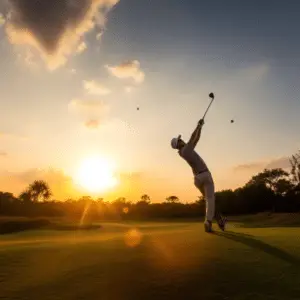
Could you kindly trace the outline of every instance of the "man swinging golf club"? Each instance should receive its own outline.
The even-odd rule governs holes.
[[[194,177],[194,184],[199,190],[203,196],[206,202],[206,218],[204,223],[204,227],[206,232],[212,232],[212,222],[215,217],[219,227],[224,232],[225,228],[226,219],[222,217],[220,213],[215,211],[215,191],[213,179],[211,174],[205,162],[204,161],[195,150],[195,148],[199,140],[201,135],[201,131],[204,124],[204,118],[199,121],[197,126],[191,136],[190,140],[186,143],[181,139],[181,135],[171,140],[171,145],[173,149],[177,149],[179,154],[190,166],[192,170]]]

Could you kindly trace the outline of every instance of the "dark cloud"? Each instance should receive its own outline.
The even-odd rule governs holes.
[[[0,157],[5,157],[9,154],[8,153],[4,151],[0,151]]]
[[[47,61],[50,68],[54,69],[67,61],[68,56],[76,52],[82,40],[83,35],[97,26],[102,30],[105,24],[107,12],[120,0],[9,0],[9,16],[6,30],[9,40],[14,44],[30,45],[37,49]]]

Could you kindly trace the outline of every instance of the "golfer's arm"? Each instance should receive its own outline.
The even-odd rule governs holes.
[[[200,138],[201,134],[202,126],[198,125],[192,134],[190,139],[188,143],[191,145],[192,145],[193,148],[196,147],[197,144]]]

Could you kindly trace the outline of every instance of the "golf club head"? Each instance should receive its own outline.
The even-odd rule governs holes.
[[[214,99],[214,93],[210,93],[209,96],[210,98]]]

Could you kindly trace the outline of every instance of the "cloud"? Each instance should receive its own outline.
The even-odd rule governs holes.
[[[98,120],[89,120],[85,122],[85,126],[88,128],[93,129],[97,129],[99,127],[100,123],[100,121]]]
[[[0,27],[4,25],[6,21],[6,20],[3,14],[0,13]]]
[[[276,168],[278,168],[287,169],[291,167],[289,157],[282,157],[270,161],[265,168],[271,169]]]
[[[238,172],[243,171],[241,172],[248,171],[255,171],[261,169],[263,169],[264,165],[262,162],[255,162],[251,163],[238,165],[234,167],[234,171]]]
[[[89,81],[83,81],[84,88],[89,94],[96,95],[107,95],[111,93],[111,91],[107,88],[93,80]]]
[[[289,169],[290,167],[289,157],[281,157],[279,158],[263,161],[254,162],[246,164],[242,164],[234,167],[233,170],[236,172],[259,172],[265,169],[271,169],[276,168]]]
[[[38,66],[35,60],[34,59],[34,55],[30,49],[28,49],[27,53],[26,51],[25,61],[26,65],[32,68],[34,68],[38,67]]]
[[[17,61],[16,59],[17,64],[24,65],[30,69],[32,70],[36,70],[39,68],[38,59],[38,58],[34,53],[31,48],[27,47],[24,49],[21,50],[23,51],[17,51]]]
[[[83,53],[87,48],[87,44],[85,42],[81,42],[78,46],[76,52],[79,54]]]
[[[132,79],[137,83],[141,83],[145,80],[145,75],[143,71],[141,71],[139,61],[135,60],[131,61],[128,61],[121,64],[117,66],[106,66],[106,67],[111,74],[118,78],[123,79],[127,79],[131,78]]]
[[[87,100],[73,99],[69,104],[69,109],[72,113],[72,111],[81,113],[85,113],[89,114],[90,113],[99,113],[104,114],[102,113],[107,113],[109,109],[108,105],[106,105],[103,101],[97,100]]]
[[[36,49],[47,64],[49,70],[53,70],[63,65],[72,54],[75,54],[83,36],[88,32],[98,26],[102,31],[105,26],[107,14],[120,0],[17,0],[9,0],[9,16],[6,25],[6,33],[9,40],[12,44],[19,45],[28,45]]]
[[[9,154],[7,152],[1,151],[0,152],[0,157],[5,157]]]

